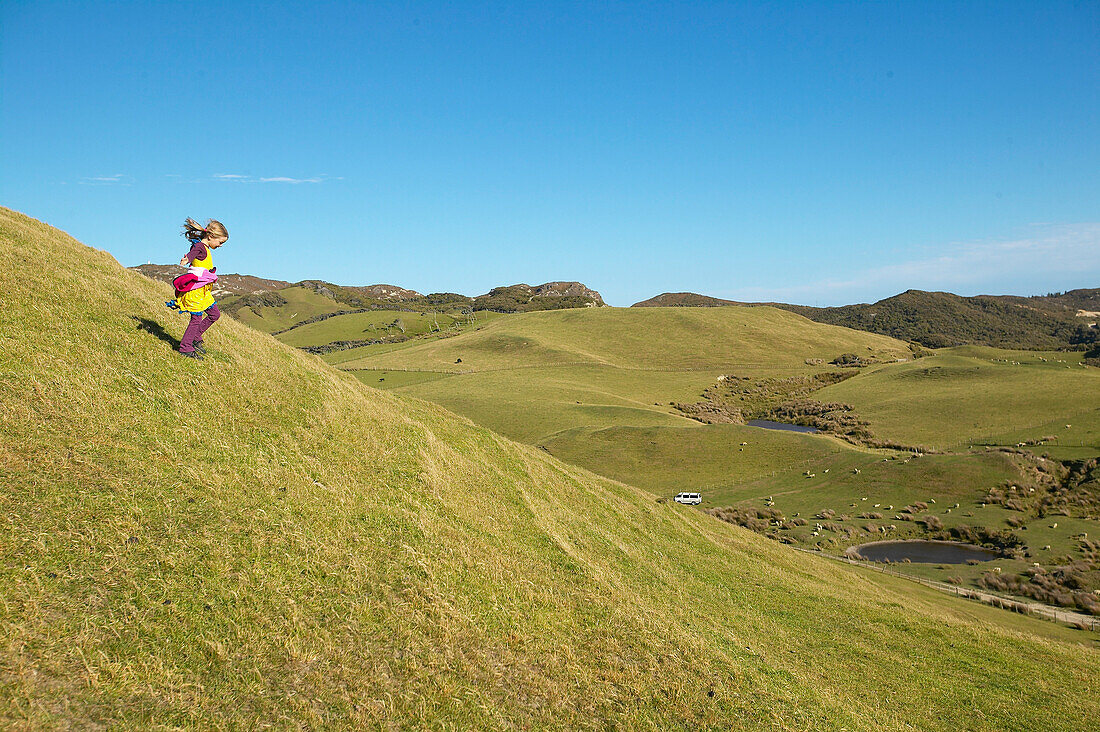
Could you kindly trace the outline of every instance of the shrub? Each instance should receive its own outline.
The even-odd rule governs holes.
[[[927,531],[938,531],[943,529],[943,525],[942,521],[939,517],[932,515],[928,515],[919,520],[919,523],[922,523]]]

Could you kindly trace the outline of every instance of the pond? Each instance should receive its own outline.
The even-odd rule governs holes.
[[[766,420],[753,419],[748,421],[747,425],[761,428],[806,433],[817,433],[819,430],[814,427],[794,424],[783,423]]]
[[[907,559],[913,563],[962,564],[970,560],[989,561],[998,557],[997,551],[974,545],[956,542],[921,540],[899,540],[874,542],[848,548],[847,553],[850,557],[878,561],[903,562]]]

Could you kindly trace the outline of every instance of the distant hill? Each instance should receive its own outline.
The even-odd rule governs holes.
[[[647,300],[636,303],[631,307],[711,307],[731,305],[744,305],[748,303],[722,299],[690,292],[678,292],[676,293],[663,293]]]
[[[430,293],[425,295],[413,290],[387,284],[360,286],[339,285],[320,280],[305,280],[295,283],[237,274],[219,275],[215,290],[223,311],[256,327],[271,332],[342,313],[364,310],[392,310],[413,312],[434,311],[450,312],[473,311],[489,311],[508,313],[606,306],[599,292],[579,282],[557,281],[534,286],[519,284],[495,288],[475,297],[454,293]],[[177,264],[161,265],[147,264],[130,268],[159,281],[169,283],[185,270]]]
[[[929,347],[941,347],[972,344],[1006,348],[1038,349],[1080,347],[1096,341],[1097,330],[1076,315],[1078,311],[1099,307],[1100,290],[1077,290],[1069,293],[1032,297],[1002,296],[985,296],[963,297],[949,293],[910,290],[875,303],[823,308],[789,305],[780,306],[801,314],[815,321],[870,331],[916,342]]]
[[[950,293],[913,290],[873,303],[821,308],[779,303],[767,303],[802,315],[814,321],[878,333],[930,347],[973,345],[1028,349],[1084,347],[1096,342],[1099,332],[1095,326],[1100,305],[1100,289],[1081,289],[1068,292],[1029,297],[988,295],[965,297]],[[748,304],[691,293],[665,293],[637,304],[632,307],[707,307]]]
[[[320,280],[305,280],[297,283],[297,286],[309,288],[320,294],[337,299],[333,287],[343,293],[369,300],[380,300],[400,302],[413,300],[424,297],[421,293],[408,289],[386,284],[378,284],[366,286],[336,286]]]
[[[551,282],[533,287],[526,284],[520,284],[495,288],[488,293],[474,298],[473,304],[474,310],[490,310],[500,312],[527,312],[531,311],[565,309],[577,307],[596,307],[605,306],[602,296],[597,292],[578,282]]]

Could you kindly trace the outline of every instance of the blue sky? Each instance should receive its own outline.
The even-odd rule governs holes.
[[[688,290],[729,298],[826,305],[879,299],[909,288],[1027,295],[1100,284],[1100,2],[880,3],[307,3],[5,2],[0,3],[0,203],[49,222],[128,264],[177,262],[185,247],[176,232],[184,216],[223,220],[232,236],[217,258],[219,269],[290,280],[314,278],[345,284],[391,283],[419,290],[477,294],[499,284],[577,279],[601,291],[610,303],[624,306],[661,292]]]

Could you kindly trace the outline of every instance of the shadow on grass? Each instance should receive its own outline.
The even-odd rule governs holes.
[[[130,318],[137,322],[137,330],[146,332],[163,341],[171,346],[174,351],[179,349],[180,341],[171,336],[158,322],[150,319],[132,315]]]

